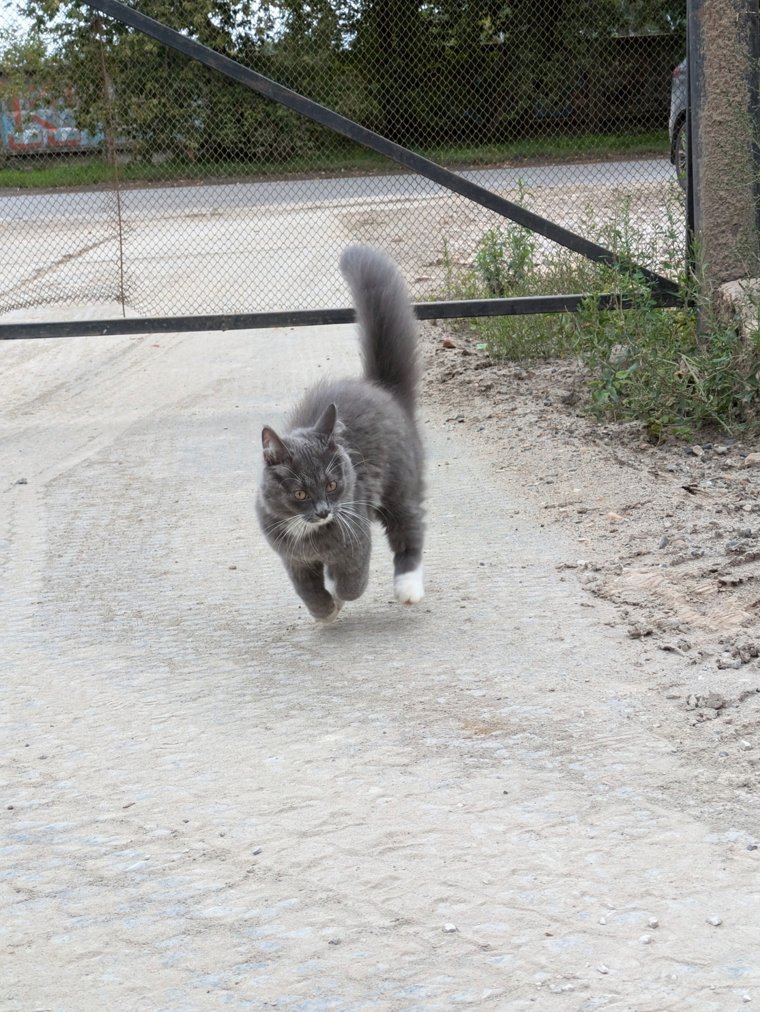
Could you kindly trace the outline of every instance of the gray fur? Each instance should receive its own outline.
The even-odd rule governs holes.
[[[323,382],[309,389],[291,413],[286,434],[280,437],[268,426],[262,432],[265,466],[256,504],[260,524],[269,543],[280,556],[296,590],[316,620],[331,621],[346,601],[357,599],[367,587],[371,546],[370,522],[375,518],[383,524],[394,556],[395,577],[420,569],[423,543],[423,449],[413,414],[418,373],[415,321],[403,281],[393,262],[379,251],[356,245],[345,250],[340,265],[351,289],[359,323],[365,377]]]

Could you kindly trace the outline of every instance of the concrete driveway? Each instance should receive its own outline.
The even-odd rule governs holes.
[[[378,535],[370,590],[329,629],[311,623],[256,529],[252,510],[261,423],[277,423],[295,395],[318,376],[358,369],[352,328],[6,344],[0,350],[3,389],[0,536],[2,570],[2,804],[0,1007],[10,1010],[402,1009],[731,1010],[758,1006],[758,861],[729,804],[693,796],[694,776],[648,693],[653,681],[666,682],[678,657],[648,669],[609,611],[555,567],[569,545],[543,528],[502,459],[432,407],[421,409],[429,451],[428,597],[412,610],[392,601],[390,555]]]

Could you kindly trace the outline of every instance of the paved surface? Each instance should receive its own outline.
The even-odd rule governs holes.
[[[125,188],[121,196],[123,214],[141,217],[148,214],[218,213],[245,208],[296,206],[318,203],[395,200],[411,197],[445,196],[449,191],[424,177],[405,173],[354,176],[208,185],[138,188]],[[486,188],[511,191],[522,185],[528,188],[576,187],[595,183],[599,186],[635,186],[642,183],[663,183],[672,180],[674,169],[667,158],[644,159],[464,170],[458,174]],[[6,196],[0,190],[0,222],[23,221],[58,221],[112,219],[117,210],[113,191],[32,194],[16,193]]]
[[[350,328],[324,330],[17,343],[0,347],[3,384],[1,524],[3,828],[0,855],[0,1008],[11,1010],[399,1009],[724,1010],[756,1007],[759,983],[757,861],[737,830],[691,800],[693,774],[659,725],[647,688],[670,669],[647,670],[608,612],[555,567],[569,546],[540,526],[503,463],[432,409],[423,410],[430,474],[427,598],[413,610],[392,602],[390,556],[378,536],[370,591],[327,629],[310,622],[255,528],[252,507],[261,423],[276,422],[302,387],[324,372],[356,369],[356,350]]]

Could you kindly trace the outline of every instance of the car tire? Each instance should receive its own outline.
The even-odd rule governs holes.
[[[678,182],[682,189],[686,192],[688,180],[687,126],[684,119],[677,128],[673,146],[673,161],[675,168]]]

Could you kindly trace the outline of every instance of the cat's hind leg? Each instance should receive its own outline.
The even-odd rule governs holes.
[[[424,535],[424,527],[421,509],[411,509],[404,512],[397,510],[389,511],[384,518],[384,522],[389,543],[394,553],[394,595],[400,603],[408,605],[417,603],[424,597],[424,588],[422,554]]]

